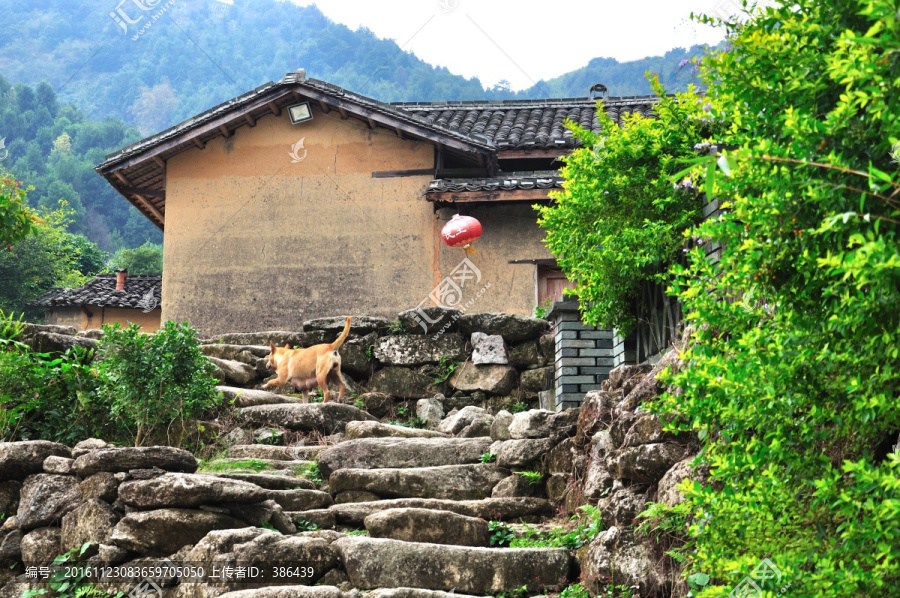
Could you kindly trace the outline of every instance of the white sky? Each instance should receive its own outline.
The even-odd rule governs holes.
[[[705,43],[716,44],[724,38],[724,30],[704,26],[689,19],[691,13],[733,13],[738,0],[380,0],[289,0],[300,5],[316,4],[326,16],[353,29],[366,26],[379,37],[393,39],[402,47],[430,64],[447,67],[454,74],[478,78],[488,87],[503,79],[508,79],[516,90],[528,87],[541,79],[548,79],[584,66],[594,57],[609,57],[624,61],[662,54],[673,48]]]

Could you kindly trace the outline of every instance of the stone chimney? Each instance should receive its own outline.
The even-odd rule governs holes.
[[[116,279],[116,291],[124,291],[125,283],[128,273],[127,269],[120,269],[116,271],[117,278]]]

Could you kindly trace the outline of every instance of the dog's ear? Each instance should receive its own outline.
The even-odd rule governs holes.
[[[290,344],[285,344],[284,348],[288,350],[290,350]]]
[[[276,348],[274,344],[270,341],[269,340],[269,345],[272,353],[276,352]]]

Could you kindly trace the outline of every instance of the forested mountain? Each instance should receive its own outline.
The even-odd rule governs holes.
[[[0,72],[11,81],[34,85],[47,80],[64,101],[72,101],[94,119],[116,117],[138,126],[143,133],[150,134],[302,66],[310,75],[384,101],[484,99],[585,96],[591,84],[601,82],[609,87],[613,96],[651,93],[643,73],[648,70],[660,73],[663,83],[673,89],[683,89],[694,77],[689,68],[678,70],[680,60],[701,54],[701,47],[673,50],[664,56],[627,63],[596,57],[586,67],[515,94],[501,85],[485,90],[479,81],[451,74],[445,67],[433,67],[400,48],[394,41],[380,39],[366,29],[353,31],[328,19],[314,6],[302,7],[283,0],[234,0],[233,5],[213,0],[134,0],[120,4],[119,14],[114,3],[44,0],[34,3],[0,0]],[[141,20],[129,25],[122,17]],[[152,25],[141,33],[140,25]]]

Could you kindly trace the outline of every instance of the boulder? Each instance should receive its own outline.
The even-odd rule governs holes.
[[[79,442],[73,447],[71,456],[75,459],[89,452],[103,448],[109,448],[114,446],[101,439],[95,438],[90,438]]]
[[[653,366],[649,364],[637,364],[635,365],[624,365],[614,368],[610,371],[607,385],[609,390],[616,390],[622,388],[624,382],[638,375],[643,375],[648,373],[652,370]]]
[[[656,502],[663,503],[669,506],[675,506],[683,502],[685,498],[677,488],[683,481],[696,481],[702,484],[708,483],[708,467],[703,465],[695,468],[693,464],[695,457],[689,457],[678,462],[665,473],[658,484]]]
[[[479,598],[469,595],[461,594],[454,591],[446,592],[434,590],[427,590],[415,588],[384,588],[370,592],[365,596],[368,598]]]
[[[333,402],[323,403],[289,404],[279,405],[262,405],[244,408],[240,410],[240,419],[245,423],[259,426],[276,424],[292,430],[313,431],[319,431],[328,434],[343,432],[347,422],[352,421],[374,421],[375,418],[354,406]]]
[[[30,339],[30,345],[33,351],[37,353],[47,353],[59,355],[64,353],[73,347],[77,346],[89,350],[96,350],[98,343],[95,339],[84,337],[67,335],[50,332],[38,332]]]
[[[118,496],[118,487],[120,482],[113,473],[107,472],[100,472],[86,478],[78,485],[84,500],[98,499],[108,503],[113,503]]]
[[[626,434],[622,444],[623,447],[631,447],[646,444],[658,443],[673,440],[676,438],[674,434],[668,433],[663,431],[661,422],[659,418],[651,413],[641,412],[636,419]]]
[[[614,480],[602,461],[596,460],[592,460],[588,466],[583,488],[584,495],[585,499],[591,503],[595,503],[609,494],[613,486]]]
[[[557,414],[554,412],[546,410],[533,409],[528,411],[517,413],[514,415],[509,427],[510,439],[516,439],[537,438],[550,437],[554,431],[554,424]]]
[[[277,394],[262,390],[254,389],[247,389],[221,385],[216,387],[217,391],[222,393],[224,398],[239,408],[257,405],[295,403],[301,403],[302,399]]]
[[[532,340],[513,346],[509,351],[509,365],[521,370],[530,369],[545,365],[545,360],[540,351],[537,341]],[[553,351],[549,352],[552,356]]]
[[[342,469],[426,467],[474,463],[478,463],[490,444],[489,438],[456,439],[452,438],[412,438],[408,439],[386,438],[367,438],[346,441],[326,449],[319,456],[319,468],[323,477],[328,478],[334,472]]]
[[[70,458],[72,454],[69,448],[61,444],[43,440],[35,440],[31,441],[11,442],[0,443],[0,480],[23,480],[30,475],[43,472],[43,463],[48,456],[55,456]]]
[[[380,497],[370,492],[354,490],[338,492],[334,498],[334,504],[358,503],[374,501],[380,500]]]
[[[394,508],[418,508],[449,511],[464,515],[490,520],[502,520],[506,521],[552,514],[552,507],[546,500],[538,498],[490,498],[479,500],[447,500],[435,499],[403,498],[363,502],[336,504],[329,507],[329,511],[333,512],[338,523],[350,526],[363,525],[365,517],[379,511]]]
[[[486,417],[482,418],[478,418],[462,429],[456,436],[462,438],[470,438],[489,437],[491,427],[494,420],[490,417]]]
[[[610,446],[617,448],[622,446],[626,435],[638,417],[630,411],[626,411],[620,412],[616,418],[614,418],[608,429],[610,436]]]
[[[520,468],[531,466],[541,469],[540,461],[553,446],[553,442],[550,438],[530,439],[526,438],[503,441],[497,454],[497,463],[500,467],[509,468]]]
[[[290,490],[270,490],[266,491],[267,498],[273,500],[278,504],[286,511],[302,511],[310,509],[315,509],[326,508],[333,503],[331,495],[326,492],[316,490],[300,489],[292,489]]]
[[[620,409],[632,411],[645,401],[660,395],[666,388],[664,384],[657,379],[657,375],[668,367],[671,374],[677,373],[684,364],[679,358],[680,351],[676,350],[669,350],[653,367],[640,381],[628,394],[622,404]]]
[[[60,547],[60,529],[56,527],[42,527],[29,532],[22,537],[20,544],[22,562],[27,566],[49,565],[61,552]]]
[[[43,467],[43,471],[46,473],[64,475],[70,474],[72,469],[73,459],[59,456],[49,456],[44,460]]]
[[[370,346],[374,344],[376,336],[372,336],[345,343],[339,350],[342,362],[341,367],[342,372],[359,379],[367,379],[371,373],[373,362],[370,357],[371,353]]]
[[[495,441],[502,441],[510,439],[510,425],[512,424],[514,417],[511,413],[505,410],[501,410],[496,415],[490,431],[491,438]]]
[[[380,392],[369,392],[358,395],[354,401],[358,405],[363,405],[362,409],[376,418],[382,418],[393,412],[393,399],[389,394]]]
[[[314,460],[320,452],[327,447],[320,445],[312,445],[308,446],[298,445],[285,447],[260,444],[254,445],[236,445],[226,449],[226,455],[231,458],[242,459],[261,459],[290,461],[295,460],[301,461]]]
[[[643,492],[643,488],[634,486],[612,491],[606,498],[601,499],[598,505],[601,511],[603,521],[605,525],[618,526],[625,528],[635,524],[635,520],[638,514],[645,510],[647,499]]]
[[[265,490],[248,482],[223,478],[211,475],[169,473],[149,480],[128,481],[120,485],[118,491],[119,498],[127,505],[141,509],[154,509],[174,507],[191,508],[206,504],[213,504],[226,502],[237,503],[256,503],[267,499]]]
[[[480,313],[476,314],[465,314],[458,319],[458,327],[461,332],[469,335],[475,332],[480,332],[491,335],[501,335],[508,343],[517,343],[538,337],[549,329],[551,323],[546,320],[530,317],[501,313]]]
[[[416,416],[425,424],[428,429],[436,429],[444,415],[443,406],[440,400],[436,398],[427,398],[418,400],[416,407]]]
[[[588,590],[594,595],[599,595],[607,590],[609,579],[615,579],[617,584],[636,588],[641,596],[657,595],[655,592],[663,581],[656,572],[659,570],[657,561],[646,545],[636,539],[633,534],[624,527],[613,526],[599,534],[585,549],[578,552],[579,564]]]
[[[399,314],[399,321],[404,331],[410,334],[432,334],[441,330],[445,332],[452,332],[456,330],[456,322],[462,313],[458,310],[435,306],[429,306],[407,310]]]
[[[92,451],[77,458],[73,466],[75,473],[80,477],[84,478],[99,472],[122,472],[138,469],[147,469],[155,467],[168,471],[191,473],[197,470],[197,461],[191,453],[185,450],[172,447],[160,446],[144,447],[105,448]]]
[[[213,375],[220,383],[239,386],[245,386],[258,379],[258,374],[255,368],[244,363],[212,357],[206,357],[215,367],[215,371]]]
[[[187,563],[204,563],[204,575],[192,579],[193,583],[181,583],[175,593],[176,598],[216,598],[224,592],[245,589],[272,589],[259,586],[277,586],[312,585],[330,570],[338,566],[338,555],[326,539],[301,535],[286,536],[273,531],[251,527],[240,529],[212,531],[198,542],[182,559]],[[233,566],[237,561],[246,566],[256,566],[263,570],[261,575],[252,579],[225,578],[220,575],[213,577],[213,569],[229,565]],[[297,568],[311,567],[312,571],[302,571],[307,577],[276,575],[275,567],[281,565]]]
[[[245,528],[246,522],[222,514],[199,510],[179,509],[161,509],[157,510],[129,513],[116,524],[111,535],[110,543],[137,553],[153,556],[168,556],[188,545],[194,545],[214,530]]]
[[[570,557],[567,549],[498,549],[452,546],[407,542],[388,539],[345,536],[332,543],[339,552],[353,586],[360,589],[371,589],[398,585],[400,579],[405,586],[447,591],[451,590],[480,595],[510,592],[525,586],[529,592],[537,593],[548,587],[562,587],[568,580]]]
[[[373,421],[365,422],[349,422],[346,427],[345,432],[344,441],[362,438],[381,438],[385,437],[402,438],[417,438],[446,437],[445,434],[432,430],[412,428],[398,425],[391,425]]]
[[[282,443],[284,439],[284,431],[278,428],[272,427],[264,427],[253,431],[253,441],[261,445],[278,445]],[[295,401],[299,403],[303,401]]]
[[[121,517],[107,502],[91,498],[62,518],[61,541],[61,553],[81,547],[84,543],[89,542],[93,544],[107,544],[114,527]]]
[[[243,521],[252,527],[263,527],[267,524],[283,534],[293,534],[298,531],[291,518],[283,508],[275,500],[266,500],[262,502],[252,504],[242,503],[224,503],[219,505],[228,511],[229,515]]]
[[[554,473],[549,475],[546,480],[545,485],[548,499],[552,503],[558,505],[562,505],[565,501],[567,495],[570,489],[569,482],[569,476],[565,474]]]
[[[16,480],[9,480],[0,483],[0,514],[4,514],[8,515],[16,512],[18,508],[22,483]]]
[[[335,472],[329,477],[329,491],[335,493],[350,490],[363,490],[386,498],[401,497],[432,498],[456,500],[469,500],[489,497],[494,486],[505,477],[511,475],[509,471],[492,464],[473,464],[469,465],[449,465],[432,467],[371,469],[342,469]]]
[[[470,405],[453,414],[442,420],[438,426],[438,431],[447,434],[455,435],[459,433],[466,427],[479,420],[492,423],[493,418],[486,409],[479,407]]]
[[[444,334],[436,337],[413,335],[404,335],[388,336],[378,339],[375,345],[374,355],[382,364],[398,366],[414,366],[432,363],[438,363],[442,358],[452,361],[461,361],[466,357],[465,342],[462,337],[456,334]]]
[[[655,444],[646,444],[619,449],[608,462],[609,470],[616,478],[656,484],[668,470],[684,457],[685,449],[682,445],[671,443],[657,443]]]
[[[34,474],[26,479],[22,488],[18,510],[16,515],[20,529],[27,530],[59,523],[60,519],[67,513],[78,507],[83,500],[77,480],[73,477],[50,474]]]
[[[227,344],[202,344],[198,347],[200,352],[209,357],[240,362],[255,367],[257,363],[261,358],[265,358],[270,354],[271,350],[268,345],[249,345]]]
[[[523,390],[534,393],[551,389],[553,385],[553,381],[554,367],[544,367],[540,368],[527,370],[522,372],[520,376],[520,386]]]
[[[533,497],[541,494],[541,486],[532,484],[523,476],[514,474],[502,480],[494,487],[491,497],[496,498]]]
[[[547,473],[556,473],[571,474],[573,471],[573,466],[575,461],[583,456],[583,452],[576,449],[573,439],[567,438],[552,448],[547,454],[545,462],[545,469]]]
[[[228,479],[237,480],[251,483],[264,489],[273,490],[310,489],[315,489],[315,484],[310,480],[304,477],[296,477],[292,475],[286,475],[267,473],[222,473],[218,474],[208,474]]]
[[[507,365],[509,362],[509,356],[505,342],[502,336],[498,335],[490,335],[479,332],[474,332],[471,336],[471,343],[474,348],[471,361],[476,365],[483,365],[492,364]]]
[[[37,334],[42,332],[46,332],[68,336],[74,336],[78,334],[77,328],[70,326],[46,324],[33,324],[29,323],[25,325],[20,337],[20,340],[27,343],[31,339]]]
[[[0,531],[0,563],[7,565],[13,564],[21,560],[21,542],[23,538],[22,530],[17,529],[12,529],[8,530]]]
[[[96,340],[100,340],[105,336],[105,332],[101,329],[90,329],[86,330],[77,332],[77,336],[81,336],[92,339]]]
[[[518,379],[518,374],[515,368],[505,365],[485,365],[479,366],[467,361],[463,366],[456,369],[450,378],[450,385],[455,389],[463,391],[482,391],[496,395],[508,395],[516,386]]]
[[[434,378],[403,367],[386,367],[374,373],[369,383],[369,387],[374,391],[384,393],[393,397],[404,399],[419,399],[433,396],[440,390],[434,382]]]
[[[335,527],[336,523],[335,515],[328,509],[312,509],[300,512],[286,512],[286,515],[294,522],[298,529],[306,529],[310,524],[315,526],[320,529],[331,529]]]
[[[346,316],[336,316],[316,319],[304,322],[303,327],[304,332],[320,331],[324,332],[324,337],[320,342],[329,343],[335,341],[346,325]],[[387,330],[391,323],[388,319],[379,317],[359,316],[352,316],[350,333],[357,336],[363,336],[373,332],[382,332]]]
[[[586,394],[579,411],[575,441],[577,446],[584,446],[592,436],[602,429],[606,429],[612,422],[616,405],[620,397],[620,393],[604,391],[591,391]]]
[[[470,517],[446,511],[410,508],[398,508],[380,511],[366,517],[364,523],[371,537],[388,538],[410,542],[418,542],[467,546],[487,546],[489,542],[488,523],[484,519]]]

